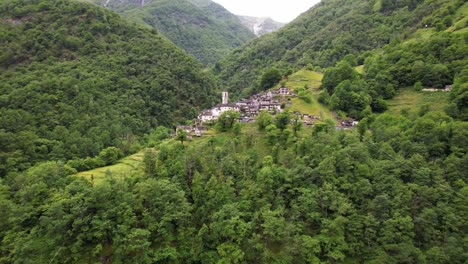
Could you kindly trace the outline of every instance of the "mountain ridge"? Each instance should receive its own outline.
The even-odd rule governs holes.
[[[209,0],[146,0],[142,6],[141,1],[127,0],[116,0],[108,2],[101,0],[88,0],[94,3],[103,6],[108,3],[107,7],[116,12],[131,20],[156,29],[177,45],[185,50],[206,65],[213,64],[226,55],[232,50],[240,47],[249,41],[255,38],[255,35],[242,25],[239,19],[220,5]]]
[[[236,93],[240,92],[249,87],[255,87],[257,79],[264,71],[270,67],[299,69],[306,66],[324,68],[332,66],[349,54],[358,57],[358,63],[363,64],[365,57],[364,52],[379,48],[389,43],[403,38],[419,27],[424,27],[425,24],[435,25],[441,18],[432,18],[431,14],[435,13],[440,9],[447,13],[452,12],[449,1],[443,0],[426,1],[414,0],[403,1],[396,4],[380,0],[365,0],[357,2],[344,0],[324,0],[276,32],[262,36],[247,43],[245,47],[234,51],[216,65],[214,71],[220,80],[220,85]]]
[[[96,156],[104,147],[117,146],[125,152],[130,151],[137,138],[158,125],[172,125],[194,116],[200,108],[210,105],[214,91],[214,81],[202,70],[203,66],[156,31],[133,26],[118,15],[106,9],[84,2],[43,0],[21,1],[0,3],[0,29],[2,52],[0,59],[0,137],[2,141],[0,149],[0,175],[4,175],[14,167],[21,170],[37,162],[45,160],[63,160]],[[17,161],[8,165],[7,160],[13,158]]]
[[[259,36],[279,30],[281,28],[287,24],[288,23],[284,23],[278,22],[269,17],[258,17],[246,16],[238,15],[243,25],[250,29],[255,35]]]

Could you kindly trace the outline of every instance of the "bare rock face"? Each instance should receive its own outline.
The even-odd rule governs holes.
[[[268,17],[257,18],[257,17],[242,16],[238,16],[244,26],[245,26],[251,30],[255,35],[260,36],[269,33],[273,32],[283,27],[286,24],[279,22],[275,21],[272,19]]]

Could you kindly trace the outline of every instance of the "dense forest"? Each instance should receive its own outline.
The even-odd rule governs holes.
[[[296,69],[313,68],[324,73],[313,95],[306,85],[300,90],[335,112],[329,117],[323,117],[312,126],[304,126],[297,113],[286,108],[279,113],[260,112],[253,123],[237,123],[238,112],[225,112],[203,137],[190,139],[183,129],[172,135],[174,124],[188,123],[201,110],[218,100],[216,83],[204,66],[153,29],[133,24],[112,11],[84,1],[64,0],[3,0],[0,4],[0,238],[0,263],[396,263],[459,264],[468,260],[468,17],[468,2],[442,0],[325,0],[283,29],[255,40],[228,56],[213,68],[222,83],[239,95],[268,89],[287,79]],[[431,105],[395,112],[387,111],[387,101],[403,90],[419,91],[426,87],[439,89],[451,87],[444,110],[433,111]],[[110,171],[106,166],[135,151],[141,155],[130,172]],[[359,118],[359,124],[352,128],[337,127],[337,117]],[[112,9],[128,10],[127,1],[110,1]],[[200,8],[208,1],[190,0]],[[105,171],[99,177],[93,173],[97,167]],[[91,170],[88,178],[77,172]]]
[[[324,0],[280,30],[276,32],[251,41],[244,47],[235,51],[215,65],[214,70],[219,79],[219,84],[226,89],[238,94],[251,94],[252,90],[259,89],[258,82],[259,77],[268,69],[274,67],[281,69],[285,75],[291,68],[296,70],[307,66],[313,68],[323,68],[334,66],[347,55],[354,55],[358,64],[363,64],[370,51],[388,44],[398,43],[410,37],[416,30],[424,28],[435,28],[439,31],[443,31],[459,19],[456,13],[466,1],[460,0],[455,1],[447,0],[430,0],[426,1],[416,0],[393,1],[375,0],[352,1],[348,0]],[[463,19],[458,27],[464,28],[467,20]]]
[[[5,179],[0,187],[0,206],[2,210],[0,221],[0,262],[6,263],[311,263],[463,263],[467,260],[468,166],[468,127],[466,122],[456,121],[442,112],[422,111],[417,115],[408,116],[388,114],[373,116],[367,124],[354,131],[338,131],[327,121],[316,125],[313,129],[287,125],[289,113],[275,119],[263,116],[258,122],[258,127],[251,126],[188,143],[169,139],[156,144],[156,149],[147,149],[144,158],[144,171],[118,177],[109,172],[104,180],[98,183],[75,176],[76,171],[60,162],[46,162],[17,175]],[[159,128],[152,137],[162,139],[169,133]]]
[[[65,160],[97,156],[104,147],[115,146],[127,153],[135,146],[137,136],[142,135],[157,125],[170,126],[196,116],[197,112],[213,102],[214,83],[202,70],[202,65],[157,33],[130,25],[116,14],[91,4],[71,1],[48,0],[44,1],[9,0],[0,2],[0,43],[2,51],[0,57],[0,175],[24,169],[39,161],[50,160]]]
[[[388,109],[385,100],[394,97],[402,87],[412,87],[416,90],[420,90],[424,87],[441,88],[452,86],[455,91],[452,93],[456,102],[450,105],[449,113],[453,116],[468,120],[466,87],[466,81],[468,77],[468,32],[460,33],[439,32],[429,29],[421,32],[430,36],[426,39],[412,38],[404,42],[386,45],[381,52],[368,53],[364,63],[364,71],[362,75],[357,72],[354,67],[357,66],[356,58],[352,55],[348,55],[334,67],[328,68],[325,72],[322,86],[324,90],[321,98],[323,102],[329,105],[333,109],[348,113],[353,117],[361,119],[371,112],[382,112]]]
[[[240,47],[256,36],[242,25],[240,19],[228,11],[220,5],[209,0],[158,0],[146,1],[143,6],[132,0],[119,1],[89,0],[95,3],[104,5],[120,13],[127,18],[156,29],[178,46],[182,48],[206,65],[213,65],[223,57],[236,48]]]

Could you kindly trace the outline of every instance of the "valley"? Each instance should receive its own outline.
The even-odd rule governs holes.
[[[0,2],[0,263],[393,263],[465,263],[468,258],[466,239],[468,222],[468,2],[461,0],[324,0],[285,26],[270,21],[248,18],[250,26],[218,4],[208,0],[4,0]],[[263,35],[259,30],[262,23],[281,28]]]
[[[117,12],[126,18],[136,23],[145,27],[155,29],[177,45],[206,65],[212,65],[231,51],[242,46],[250,40],[255,38],[254,33],[242,25],[238,17],[229,12],[221,6],[209,0],[146,0],[144,4],[131,0],[112,0],[106,5],[102,0],[87,0],[106,7]]]

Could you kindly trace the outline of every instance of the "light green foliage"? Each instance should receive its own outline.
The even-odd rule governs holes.
[[[309,91],[307,87],[304,88],[306,89],[299,89],[298,92],[298,98],[305,102],[305,103],[310,104],[312,103],[312,95],[310,91]]]
[[[388,101],[388,106],[390,111],[397,114],[406,109],[409,111],[407,112],[414,114],[423,105],[429,105],[431,110],[439,111],[443,110],[448,103],[449,93],[443,92],[417,92],[409,88],[404,88],[406,89],[401,89],[399,93],[392,99]]]
[[[259,130],[261,131],[265,130],[266,127],[273,123],[273,119],[271,115],[268,111],[260,111],[256,118],[256,123],[258,127]]]
[[[155,130],[151,132],[147,135],[145,135],[145,139],[147,143],[148,146],[153,147],[154,147],[160,143],[161,141],[170,137],[170,129],[167,128],[162,126],[158,126]]]
[[[218,119],[216,125],[217,129],[221,132],[225,132],[231,130],[234,126],[237,121],[238,123],[238,119],[240,115],[240,113],[236,111],[230,110],[231,111],[226,111],[221,114]]]
[[[267,126],[265,135],[256,134],[256,125],[246,124],[241,134],[233,138],[224,133],[198,139],[184,145],[173,139],[162,141],[157,150],[149,149],[139,162],[146,165],[146,171],[122,171],[121,175],[109,171],[92,184],[80,177],[66,176],[76,172],[59,163],[52,162],[36,166],[0,183],[0,207],[3,213],[0,217],[1,260],[5,262],[27,262],[32,253],[39,260],[47,260],[57,252],[56,262],[93,262],[106,259],[144,263],[161,262],[192,262],[249,263],[283,261],[288,263],[351,262],[357,259],[370,263],[388,261],[421,263],[424,259],[439,262],[462,263],[466,257],[463,248],[466,202],[467,141],[466,122],[456,121],[442,112],[429,111],[423,116],[399,116],[388,113],[366,119],[357,131],[334,131],[334,123],[327,121],[299,134],[287,128],[281,132],[273,123]]]
[[[237,122],[233,125],[233,126],[232,130],[235,135],[238,136],[239,136],[242,130],[242,126],[241,123]]]
[[[297,134],[297,132],[301,130],[303,126],[302,120],[297,116],[295,116],[292,122],[292,125],[294,133]]]
[[[117,178],[123,177],[123,175],[127,175],[135,173],[140,173],[144,170],[142,164],[144,157],[144,152],[140,152],[124,158],[118,161],[113,165],[102,167],[98,167],[94,169],[93,168],[82,171],[77,174],[78,175],[96,183],[102,182],[106,177],[106,173],[111,173]],[[69,165],[69,162],[66,164]]]
[[[150,176],[154,176],[156,175],[157,163],[157,153],[155,149],[151,148],[147,149],[146,149],[144,153],[143,160],[144,168],[146,175]]]
[[[185,140],[186,142],[188,138],[188,134],[186,130],[184,129],[178,129],[176,133],[176,140],[178,140],[183,144]]]
[[[267,138],[270,145],[274,145],[275,144],[280,131],[279,132],[275,124],[269,124],[265,129],[267,133]]]

